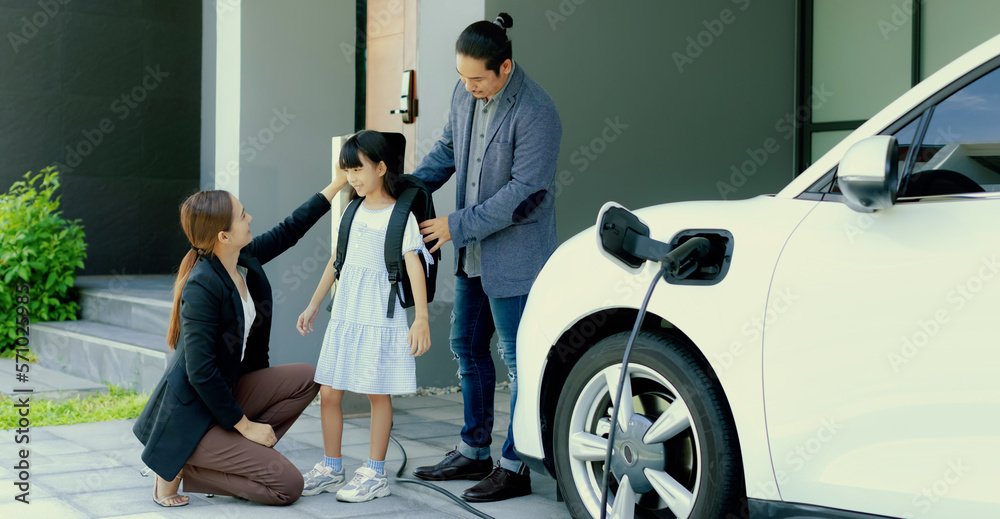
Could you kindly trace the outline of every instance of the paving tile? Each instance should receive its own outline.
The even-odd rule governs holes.
[[[423,422],[436,420],[437,418],[425,416],[420,414],[414,414],[410,412],[395,410],[392,417],[393,425],[398,425]],[[432,414],[433,409],[443,409],[441,408],[426,408],[428,409],[421,409],[429,412],[424,414]]]
[[[132,488],[120,489],[98,492],[89,492],[71,495],[64,498],[69,504],[93,516],[101,518],[124,515],[132,515],[144,513],[153,513],[163,509],[152,500],[152,482],[139,488]]]
[[[471,517],[470,513],[465,510],[445,495],[439,492],[421,485],[399,481],[392,483],[393,491],[413,502],[415,510],[422,510],[433,509],[442,514],[453,515],[459,517]],[[460,496],[466,489],[474,485],[474,481],[442,481],[444,482],[430,482],[456,496]],[[407,474],[406,479],[414,479],[411,475]],[[498,517],[515,517],[505,514]],[[532,517],[528,515],[522,517]]]
[[[136,469],[131,467],[114,467],[91,470],[40,475],[33,475],[32,480],[40,483],[60,496],[79,494],[99,493],[109,491],[118,491],[142,487],[152,487],[152,479],[142,477]]]
[[[192,495],[191,504],[169,510],[169,519],[241,519],[263,517],[270,519],[310,519],[322,517],[309,512],[301,507],[302,499],[286,507],[278,507],[266,506],[251,502],[239,500],[228,496],[217,496],[213,498],[201,498],[197,495]],[[150,500],[150,504],[159,507]]]
[[[323,443],[322,434],[314,432],[302,433],[295,433],[289,432],[282,438],[282,442],[288,440],[293,440],[300,444],[307,445],[321,449],[323,448]]]
[[[31,501],[55,497],[49,490],[36,482],[34,477],[29,473],[27,481],[21,481],[17,479],[13,472],[10,472],[11,476],[0,476],[0,481],[4,482],[0,487],[0,503],[13,503],[15,497],[26,492],[28,493],[26,500]],[[17,486],[18,483],[27,483],[28,487],[24,490]]]
[[[448,419],[450,420],[445,420],[442,422],[451,424],[457,427],[460,432],[461,429],[464,425],[464,419]]]
[[[144,513],[114,516],[106,519],[171,519],[166,516],[160,513],[152,512],[148,512]]]
[[[464,518],[469,516],[469,514],[461,515],[454,515],[437,510],[422,510],[418,511],[411,511],[406,514],[406,519],[429,519],[452,518]],[[379,518],[383,516],[380,514],[374,514],[376,515],[354,516],[360,519],[373,518]]]
[[[303,417],[311,417],[316,418],[320,417],[321,413],[321,407],[317,405],[311,405],[306,407],[303,411],[302,415],[299,420]]]
[[[408,411],[409,415],[422,417],[428,420],[440,420],[440,421],[456,419],[464,419],[464,409],[460,406],[453,405],[446,408],[421,408],[413,409]],[[398,423],[394,419],[394,423]]]
[[[344,429],[342,437],[342,446],[346,446],[363,444],[367,445],[370,440],[370,431],[367,429],[362,429],[358,429],[348,430]]]
[[[0,481],[4,482],[0,486],[0,503],[14,502],[14,497],[26,492],[13,484],[18,482],[14,478],[0,477]],[[29,501],[57,497],[49,489],[37,483],[32,476],[27,479],[28,486],[27,491]]]
[[[86,436],[101,436],[112,435],[116,437],[122,437],[126,433],[131,434],[132,421],[114,421],[112,422],[98,422],[67,425],[58,425],[39,428],[41,430],[49,432],[66,439],[74,440]]]
[[[142,461],[141,456],[143,450],[143,446],[137,445],[114,450],[101,451],[100,453],[118,462],[123,466],[138,468],[145,467],[145,463]]]
[[[56,457],[44,456],[38,456],[30,459],[32,476],[39,475],[65,473],[96,470],[123,466],[119,461],[103,454],[90,452],[62,455]]]
[[[77,436],[65,432],[61,433],[73,443],[89,450],[101,452],[121,449],[136,448],[142,449],[142,445],[132,432],[130,427],[126,429],[120,428],[116,430],[109,430],[108,434],[98,435],[92,435],[88,434]]]
[[[287,453],[298,450],[307,449],[314,449],[317,447],[310,443],[300,441],[294,438],[290,438],[286,433],[282,438],[274,447],[277,451],[287,455]],[[315,434],[314,432],[309,434]]]
[[[463,395],[460,391],[455,393],[451,393],[435,396],[434,398],[440,399],[448,402],[461,404],[463,401]]]
[[[420,438],[419,441],[433,447],[438,447],[448,451],[455,449],[460,441],[459,429],[456,429],[453,433],[443,436]]]
[[[333,493],[323,493],[316,496],[308,496],[302,498],[293,505],[296,511],[306,512],[323,518],[351,518],[369,516],[375,516],[386,517],[392,515],[399,515],[405,513],[408,518],[414,506],[413,502],[396,493],[396,484],[390,483],[390,489],[393,493],[386,497],[362,503],[346,503],[337,501]]]
[[[39,440],[33,441],[28,445],[20,447],[27,449],[33,455],[37,454],[43,456],[60,456],[64,454],[75,454],[89,451],[89,449],[69,440]]]
[[[415,467],[411,461],[418,458],[436,458],[439,462],[450,449],[445,449],[438,446],[429,445],[423,442],[411,440],[403,438],[396,438],[405,450],[408,461],[407,466],[409,469]],[[393,456],[402,457],[399,453],[399,447],[390,442],[387,459]]]
[[[309,416],[302,415],[289,429],[287,433],[317,432],[322,430],[322,423],[319,419]]]
[[[392,496],[360,504],[339,503],[333,494],[305,497],[289,507],[267,507],[222,496],[209,499],[204,494],[189,494],[192,504],[165,512],[151,501],[152,480],[138,475],[142,447],[130,431],[134,420],[36,428],[31,433],[32,519],[52,517],[73,517],[156,519],[166,518],[235,519],[265,515],[270,519],[298,518],[307,519],[352,517],[373,518],[405,514],[407,519],[469,517],[469,513],[437,492],[417,485],[392,481]],[[396,413],[393,435],[403,444],[408,458],[404,477],[410,477],[415,466],[436,464],[458,441],[462,423],[461,394],[452,394],[449,398],[431,397],[398,398],[393,400]],[[497,517],[569,517],[563,504],[555,501],[555,482],[537,474],[532,481],[535,492],[532,496],[498,503],[476,504],[477,508]],[[282,439],[276,448],[304,473],[323,457],[322,430],[318,406],[313,406],[315,417],[306,412]],[[345,419],[343,450],[345,466],[350,474],[368,457],[369,417]],[[510,415],[500,410],[506,405],[498,394],[495,427],[491,449],[494,458],[499,456]],[[391,443],[387,453],[386,471],[393,476],[403,460],[398,447]],[[470,481],[442,482],[441,486],[458,495],[474,483]],[[11,507],[8,498],[0,508],[0,517],[22,517],[23,509]],[[15,475],[10,469],[0,467],[0,479],[8,480]]]
[[[419,439],[451,435],[455,438],[459,437],[460,429],[456,429],[455,425],[438,421],[430,422],[410,424],[403,424],[393,429],[395,435],[410,439]]]
[[[0,517],[9,518],[22,518],[27,517],[39,519],[44,518],[75,519],[90,519],[90,516],[62,500],[54,498],[40,499],[32,499],[29,495],[29,504],[5,501],[0,504]]]
[[[454,405],[454,401],[443,399],[437,396],[428,396],[424,397],[392,398],[392,404],[394,409],[400,409],[405,410],[430,407],[441,407]],[[459,398],[458,402],[462,401]]]
[[[26,435],[28,439],[28,443],[42,441],[64,439],[60,436],[56,435],[42,427],[31,427],[27,433],[16,433],[17,429],[9,429],[3,430],[2,435],[5,438],[13,438],[16,436]],[[13,439],[9,441],[13,442]]]

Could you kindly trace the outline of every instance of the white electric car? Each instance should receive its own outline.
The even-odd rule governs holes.
[[[532,469],[555,476],[567,505],[575,517],[599,517],[609,432],[616,426],[607,509],[609,517],[724,518],[1000,518],[1000,35],[935,73],[878,113],[777,194],[742,201],[674,203],[645,208],[635,213],[649,238],[674,246],[699,236],[708,239],[709,253],[657,284],[633,347],[616,424],[611,419],[625,345],[659,263],[609,255],[608,223],[589,228],[560,246],[540,273],[530,294],[518,334],[518,399],[513,419],[517,450]]]

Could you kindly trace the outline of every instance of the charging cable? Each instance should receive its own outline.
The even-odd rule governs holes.
[[[389,439],[398,447],[402,455],[402,462],[396,473],[395,481],[402,483],[406,483],[415,484],[429,488],[443,494],[451,499],[471,513],[483,519],[494,519],[494,518],[476,509],[454,494],[441,487],[419,479],[405,478],[401,477],[404,472],[407,461],[407,456],[405,450],[401,444],[397,439],[390,435]]]
[[[695,269],[690,265],[690,261],[696,261],[708,253],[710,243],[706,238],[695,237],[686,241],[668,253],[659,261],[661,266],[651,283],[644,298],[623,355],[617,390],[614,396],[611,423],[605,457],[604,472],[602,480],[602,495],[600,519],[606,519],[611,467],[611,459],[613,452],[616,433],[618,427],[618,414],[620,407],[620,400],[625,382],[628,378],[628,365],[631,352],[634,342],[646,313],[649,300],[659,281],[668,273],[675,275],[683,269],[689,273]],[[639,238],[644,241],[650,240],[644,237]]]

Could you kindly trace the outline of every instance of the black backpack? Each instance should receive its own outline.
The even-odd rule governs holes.
[[[409,213],[412,212],[418,223],[436,217],[431,192],[421,180],[413,175],[404,174],[396,188],[396,202],[391,214],[386,232],[385,248],[385,262],[391,287],[387,304],[387,318],[393,318],[395,306],[394,300],[398,298],[403,308],[413,307],[415,303],[402,252],[403,235]],[[334,268],[338,280],[346,257],[351,224],[357,210],[365,198],[357,198],[350,203],[341,217]],[[434,263],[426,265],[423,254],[416,254],[423,268],[428,303],[433,301],[435,291],[438,266],[442,255],[440,249],[431,254]],[[384,134],[387,139],[398,151],[405,147],[405,141],[401,134]],[[424,244],[429,248],[433,243]],[[332,302],[327,310],[332,308]]]

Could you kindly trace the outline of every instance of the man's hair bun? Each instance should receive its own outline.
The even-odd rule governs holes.
[[[500,13],[496,18],[494,22],[505,30],[513,27],[513,20],[511,16],[507,13]]]
[[[471,24],[460,34],[456,42],[456,53],[464,55],[474,59],[484,61],[486,69],[499,75],[501,65],[507,60],[512,58],[512,52],[511,43],[506,33],[506,29],[513,27],[513,21],[510,15],[506,13],[500,13],[493,21],[483,20]]]

